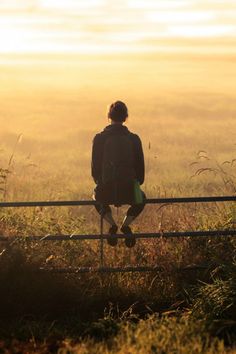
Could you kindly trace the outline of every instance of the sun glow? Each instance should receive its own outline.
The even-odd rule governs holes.
[[[122,0],[118,2],[111,2],[107,0],[39,0],[32,5],[32,1],[26,0],[3,0],[0,5],[0,53],[106,53],[151,51],[151,52],[168,51],[184,50],[182,41],[186,38],[192,39],[194,45],[195,40],[201,38],[203,45],[206,38],[219,38],[222,42],[222,50],[224,50],[224,39],[229,38],[236,40],[236,26],[234,20],[236,13],[236,7],[233,1],[226,0],[224,8],[220,7],[218,2],[213,3],[211,0],[201,1],[196,9],[196,2],[192,0],[162,0],[158,1],[148,0]],[[175,39],[175,44],[167,44],[163,43],[163,39]],[[233,42],[230,51],[235,52],[236,47]],[[184,51],[191,51],[191,46],[186,46]],[[215,50],[212,45],[207,50]]]
[[[104,1],[102,0],[88,0],[84,1],[78,0],[39,0],[39,6],[43,7],[44,8],[50,8],[54,10],[57,9],[70,9],[74,10],[77,8],[81,9],[85,8],[92,8],[98,6],[103,5]]]

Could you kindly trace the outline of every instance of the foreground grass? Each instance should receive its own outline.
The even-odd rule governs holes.
[[[219,242],[208,247],[212,255],[212,259],[218,262],[207,269],[180,273],[177,268],[167,269],[160,274],[139,275],[117,274],[105,276],[90,274],[78,276],[57,275],[38,271],[39,263],[31,259],[25,251],[25,244],[11,246],[0,256],[0,282],[1,286],[0,299],[0,350],[4,353],[34,352],[41,353],[55,352],[64,353],[234,353],[236,321],[236,285],[235,244],[229,240],[228,262],[223,261],[224,254],[219,264],[219,254],[214,258],[214,250],[223,245]],[[171,253],[172,258],[177,256]]]
[[[135,325],[129,322],[122,324],[119,333],[109,341],[105,341],[97,343],[90,339],[82,343],[75,345],[65,342],[65,348],[60,351],[64,353],[68,350],[72,353],[143,353],[197,353],[222,353],[231,352],[226,349],[223,341],[216,338],[211,338],[208,333],[204,332],[203,326],[199,323],[183,317],[178,317],[180,318],[164,316],[161,319],[154,315],[145,320],[141,320]]]
[[[212,354],[235,353],[235,350],[229,348],[224,344],[224,340],[216,337],[210,336],[201,323],[189,319],[185,316],[174,317],[153,315],[145,319],[137,322],[125,320],[119,322],[115,321],[110,318],[105,318],[92,324],[90,328],[90,335],[83,338],[63,338],[63,335],[51,329],[46,337],[43,341],[39,341],[34,337],[33,330],[29,341],[25,342],[15,339],[10,342],[2,342],[2,348],[6,353],[8,349],[13,352],[33,352],[46,353],[50,352],[67,353],[102,353],[139,353],[143,354],[150,353],[191,353],[196,354],[207,353]]]

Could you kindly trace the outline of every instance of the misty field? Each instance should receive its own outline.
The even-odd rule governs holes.
[[[129,108],[128,128],[140,135],[143,143],[146,167],[146,177],[143,189],[148,197],[234,195],[236,187],[236,137],[235,72],[232,61],[219,62],[183,60],[173,62],[162,57],[156,62],[123,61],[118,58],[116,64],[99,60],[95,64],[82,59],[78,62],[35,63],[31,65],[22,63],[19,67],[2,65],[1,80],[0,135],[1,201],[71,200],[91,199],[94,185],[90,175],[91,144],[94,135],[108,124],[105,107],[116,99],[124,100]],[[235,344],[236,293],[235,284],[235,239],[223,237],[212,239],[168,239],[138,241],[133,251],[126,249],[122,240],[114,250],[105,244],[105,261],[107,266],[150,265],[162,267],[163,271],[149,274],[69,275],[42,274],[37,271],[39,267],[99,266],[98,242],[85,241],[79,242],[31,243],[27,241],[26,235],[93,233],[99,232],[99,219],[93,207],[64,207],[56,208],[0,209],[0,235],[23,236],[17,243],[2,244],[0,250],[1,317],[0,330],[0,352],[8,352],[112,353],[233,353]],[[233,203],[148,206],[134,224],[133,231],[144,232],[203,230],[231,228],[235,225],[235,207]],[[121,223],[126,206],[114,211],[115,218]],[[190,270],[185,270],[190,266],[198,266]]]

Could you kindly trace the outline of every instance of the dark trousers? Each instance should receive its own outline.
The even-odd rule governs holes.
[[[146,197],[144,193],[143,191],[143,203],[141,204],[131,204],[127,212],[127,216],[131,216],[135,218],[142,212],[145,206],[145,203]],[[103,216],[108,213],[111,212],[111,208],[110,205],[106,204],[96,204],[95,207],[98,213],[102,216]]]

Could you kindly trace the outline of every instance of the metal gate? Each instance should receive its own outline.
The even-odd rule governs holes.
[[[85,234],[59,235],[31,236],[31,234],[25,238],[30,241],[69,241],[74,240],[78,241],[85,240],[100,240],[100,264],[99,268],[85,267],[61,269],[41,269],[44,270],[60,273],[87,273],[92,272],[107,273],[130,272],[152,272],[162,270],[158,267],[139,266],[133,267],[106,267],[104,257],[104,240],[108,240],[109,235],[103,233],[103,219],[101,216],[100,223],[100,234],[96,234],[84,235]],[[148,239],[188,237],[208,237],[231,236],[236,236],[236,231],[233,227],[232,229],[217,230],[199,231],[161,232],[139,233],[133,234],[136,239]],[[155,198],[146,200],[146,204],[168,204],[193,203],[226,202],[232,202],[236,201],[236,196],[215,196],[211,197],[191,197],[169,198]],[[96,202],[92,200],[82,200],[78,201],[51,201],[29,202],[1,202],[0,207],[5,208],[34,207],[85,206],[91,206],[96,204]],[[0,236],[0,242],[7,242],[19,239],[21,238],[18,236]],[[122,239],[128,238],[131,235],[118,234],[113,236]]]

